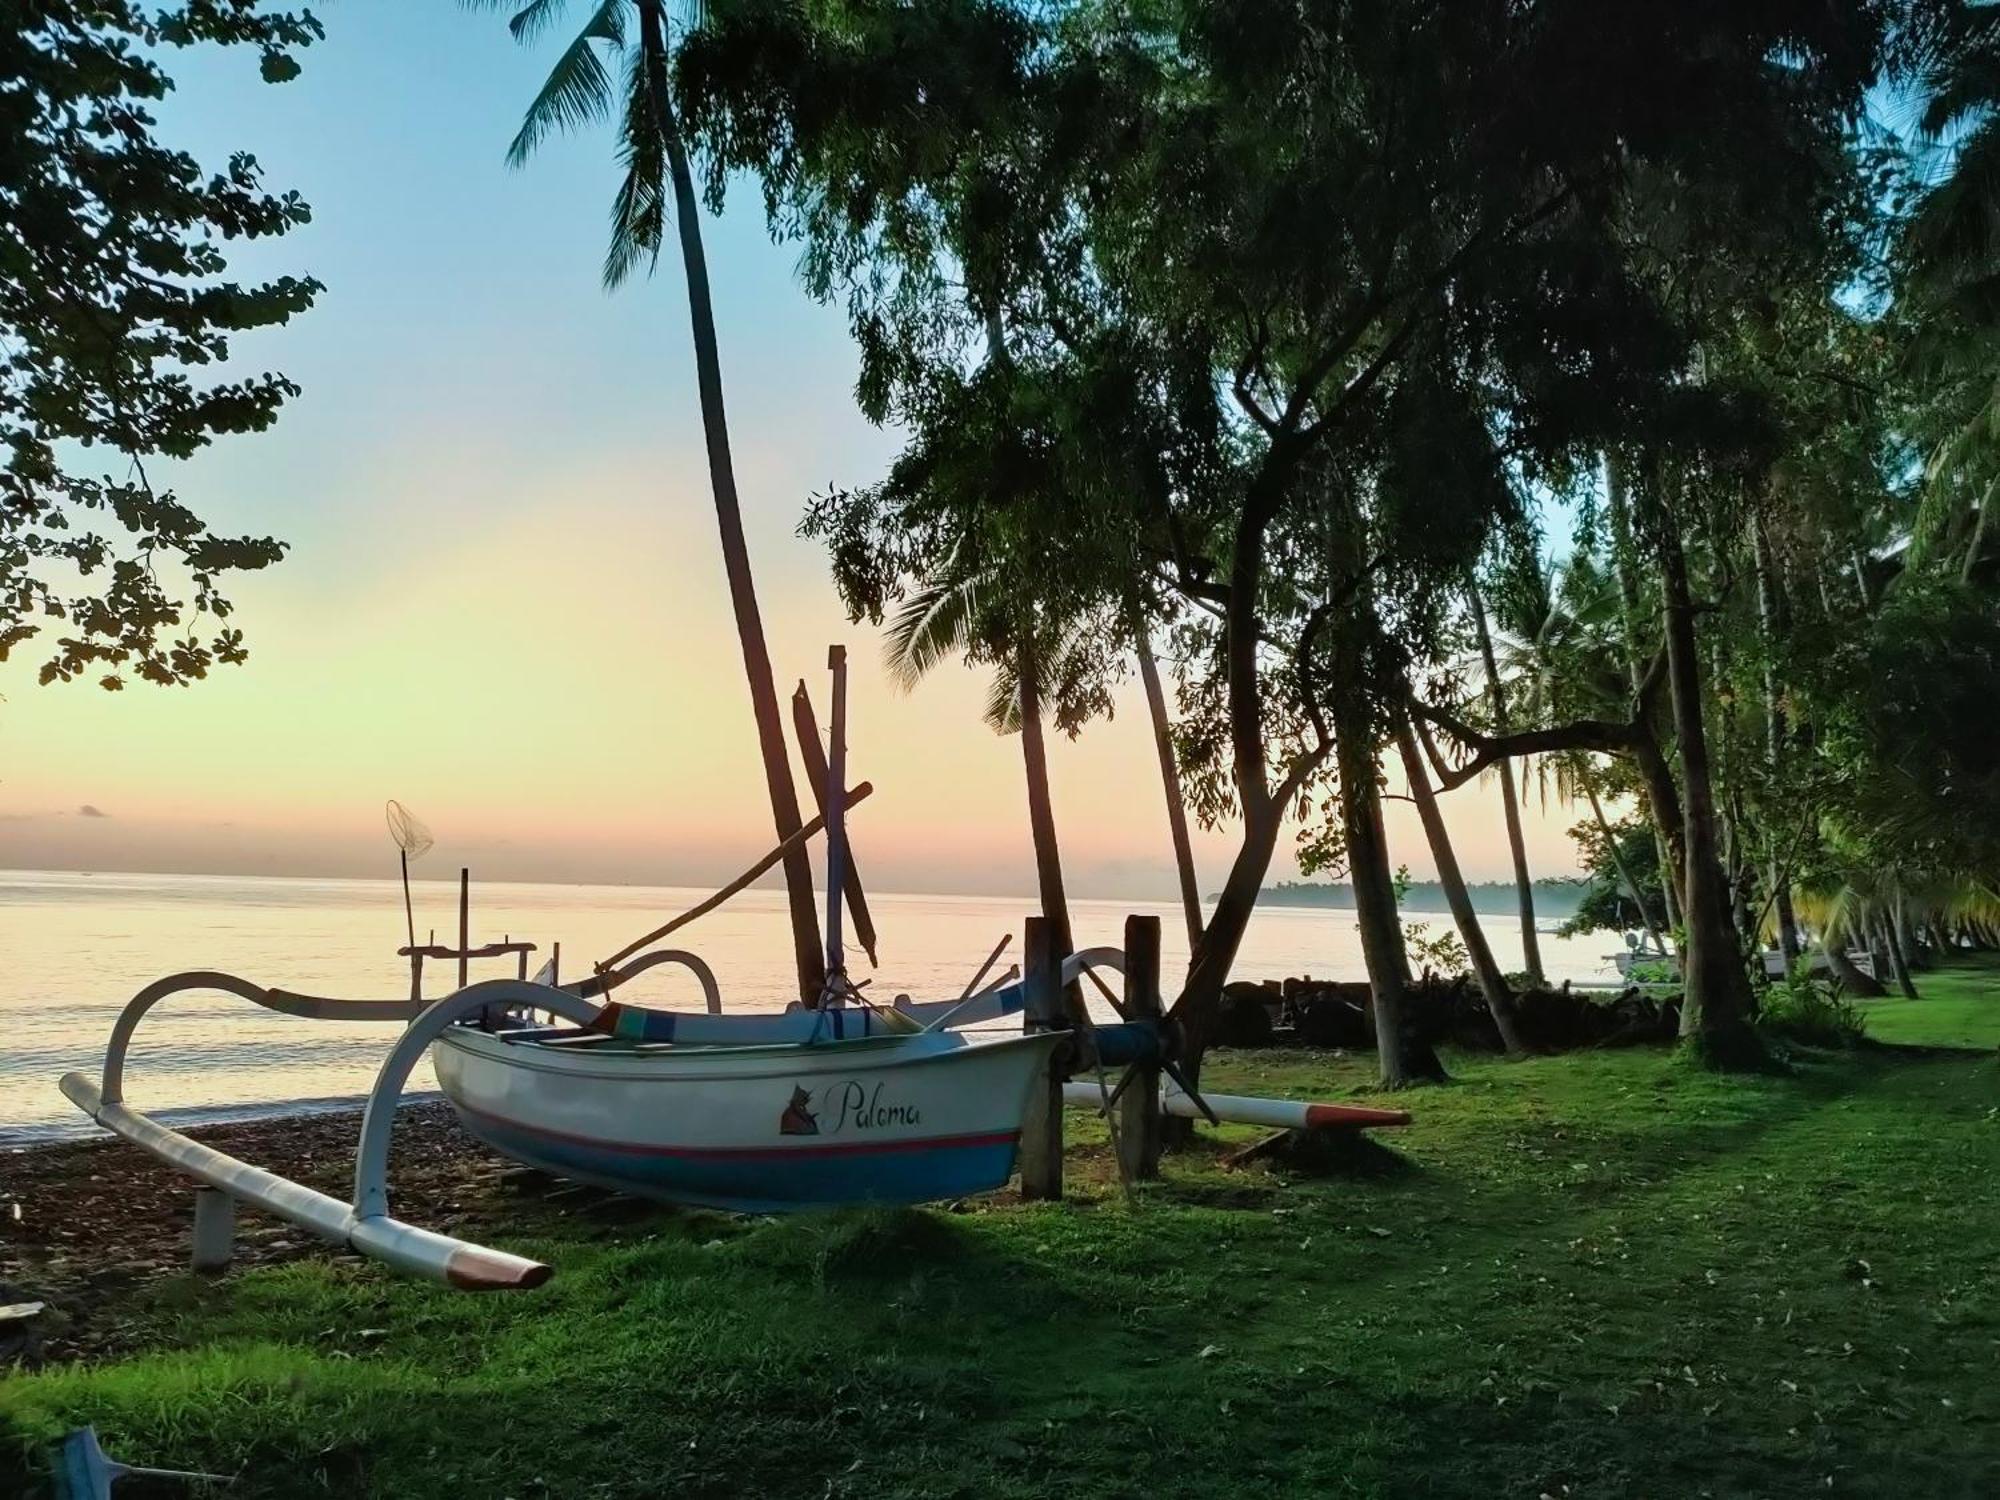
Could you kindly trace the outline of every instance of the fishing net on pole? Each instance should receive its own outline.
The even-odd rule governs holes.
[[[392,839],[399,851],[403,893],[406,911],[406,929],[410,949],[416,948],[413,905],[409,879],[409,862],[433,848],[434,838],[428,827],[397,799],[388,799],[385,809],[386,823]]]
[[[428,827],[397,799],[389,799],[385,809],[387,826],[392,839],[405,858],[414,860],[433,847],[435,839]]]

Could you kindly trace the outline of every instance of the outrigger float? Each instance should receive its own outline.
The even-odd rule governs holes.
[[[1126,948],[1059,954],[1045,923],[1030,918],[1024,978],[977,988],[999,949],[958,1000],[872,1006],[844,973],[843,898],[858,888],[846,859],[845,808],[867,790],[844,791],[844,654],[835,647],[833,732],[823,816],[794,837],[827,832],[827,986],[817,1005],[774,1014],[722,1013],[715,975],[695,953],[649,946],[768,869],[788,844],[714,898],[623,950],[582,981],[560,984],[554,959],[527,978],[528,943],[471,945],[463,884],[457,948],[408,943],[413,982],[407,999],[358,1000],[305,995],[206,970],[172,975],[140,990],[116,1021],[99,1080],[66,1073],[61,1091],[98,1124],[223,1193],[399,1270],[473,1290],[536,1287],[552,1274],[548,1265],[409,1224],[391,1215],[386,1183],[392,1125],[411,1070],[429,1052],[440,1087],[468,1131],[500,1154],[570,1179],[671,1202],[758,1213],[857,1203],[904,1204],[955,1198],[1004,1185],[1021,1157],[1024,1194],[1059,1195],[1062,1106],[1096,1108],[1138,1135],[1130,1157],[1156,1156],[1160,1113],[1283,1127],[1404,1125],[1402,1112],[1200,1095],[1177,1068],[1179,1028],[1159,1008],[1157,918],[1129,918]],[[230,993],[271,1010],[307,1019],[403,1023],[366,1099],[349,1203],[254,1166],[164,1126],[124,1101],[125,1056],[139,1022],[164,999],[194,990]],[[705,993],[704,1012],[676,1012],[626,1005],[605,997],[638,975],[666,964],[688,969]],[[1088,974],[1122,1017],[1103,1026],[1064,1004],[1065,988]],[[457,960],[460,987],[435,1002],[422,997],[425,958]],[[517,976],[466,983],[469,959],[515,956]],[[1021,1015],[1023,1031],[997,1035],[964,1029]],[[1123,1000],[1101,981],[1099,969],[1124,975]],[[1125,1069],[1114,1090],[1104,1069]]]

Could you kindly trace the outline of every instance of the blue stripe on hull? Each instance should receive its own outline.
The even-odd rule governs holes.
[[[572,1179],[679,1204],[753,1213],[777,1213],[850,1204],[911,1204],[955,1198],[1003,1186],[1014,1169],[1017,1142],[933,1145],[914,1141],[908,1149],[857,1155],[814,1155],[791,1159],[763,1154],[743,1161],[723,1156],[683,1156],[612,1151],[460,1111],[460,1120],[472,1134],[507,1156]]]

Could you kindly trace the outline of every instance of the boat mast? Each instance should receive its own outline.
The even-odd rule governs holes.
[[[832,700],[825,798],[827,839],[825,987],[822,1004],[842,1005],[846,989],[842,933],[842,904],[847,858],[845,838],[845,761],[846,663],[844,646],[836,644],[829,647],[828,665],[832,676]]]

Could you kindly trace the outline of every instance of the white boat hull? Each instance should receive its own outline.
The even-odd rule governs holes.
[[[944,1032],[805,1045],[646,1048],[603,1039],[508,1036],[460,1026],[441,1035],[432,1053],[440,1086],[472,1133],[503,1154],[564,1176],[679,1203],[755,1213],[859,1202],[912,1203],[956,1197],[1001,1186],[1012,1172],[1029,1093],[1059,1037],[1050,1033],[981,1042]]]

